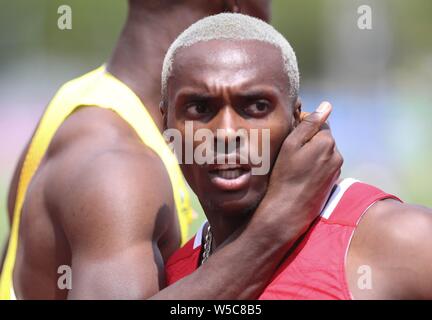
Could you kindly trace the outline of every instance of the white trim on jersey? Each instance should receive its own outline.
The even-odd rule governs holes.
[[[355,179],[351,178],[346,178],[339,183],[328,201],[328,202],[320,214],[322,218],[329,219],[334,210],[340,201],[344,194],[350,186],[359,181]]]
[[[202,242],[202,236],[204,227],[207,222],[207,220],[206,219],[198,230],[195,237],[193,247],[193,249],[195,249],[200,246],[201,246]]]

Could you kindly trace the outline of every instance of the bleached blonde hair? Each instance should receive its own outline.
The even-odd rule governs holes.
[[[162,69],[161,84],[163,101],[166,101],[167,95],[167,84],[172,72],[175,55],[178,50],[192,45],[201,42],[213,40],[254,40],[266,42],[280,49],[283,60],[284,68],[289,80],[289,94],[294,97],[298,96],[299,86],[299,71],[295,52],[285,37],[269,24],[259,19],[246,15],[235,13],[219,13],[202,19],[194,23],[179,35],[169,48],[165,56]]]

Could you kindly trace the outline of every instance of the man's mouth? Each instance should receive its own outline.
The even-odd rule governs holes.
[[[210,167],[209,173],[211,182],[218,188],[223,190],[230,191],[238,190],[244,188],[248,183],[250,179],[251,175],[251,168],[246,165],[242,165],[232,164],[234,165],[226,164],[221,165],[214,165]]]

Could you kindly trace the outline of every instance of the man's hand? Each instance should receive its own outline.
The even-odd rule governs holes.
[[[299,125],[288,135],[282,145],[271,174],[268,190],[257,211],[254,218],[264,224],[267,230],[282,241],[292,241],[292,234],[302,235],[321,211],[334,185],[340,174],[343,158],[336,148],[334,139],[326,122],[332,110],[331,104],[324,102],[311,114],[302,114],[303,118]]]

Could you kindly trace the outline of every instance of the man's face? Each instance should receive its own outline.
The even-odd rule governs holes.
[[[167,109],[165,115],[167,128],[176,129],[182,134],[183,148],[182,171],[206,211],[215,210],[224,215],[240,215],[254,210],[266,192],[270,171],[262,175],[251,174],[258,164],[251,162],[250,153],[268,152],[269,166],[273,165],[282,142],[293,128],[299,117],[299,107],[289,95],[288,79],[284,69],[280,50],[272,45],[258,41],[211,40],[180,49],[176,54],[172,74],[168,82]],[[193,125],[193,134],[203,129],[213,133],[214,138],[213,145],[216,150],[218,146],[225,146],[224,153],[215,153],[218,158],[235,156],[237,164],[216,164],[197,164],[194,160],[193,164],[185,164],[187,122]],[[247,133],[259,131],[257,143],[252,143],[251,138],[248,144],[247,164],[241,162],[241,144],[236,133],[240,129]],[[262,133],[264,128],[270,131],[269,148],[265,148]],[[195,150],[203,141],[190,141]]]

